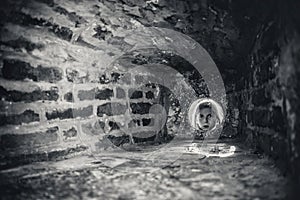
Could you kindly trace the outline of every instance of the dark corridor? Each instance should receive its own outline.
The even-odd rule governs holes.
[[[0,199],[298,199],[300,183],[300,67],[300,2],[275,0],[253,1],[225,0],[55,0],[3,0],[0,5]]]

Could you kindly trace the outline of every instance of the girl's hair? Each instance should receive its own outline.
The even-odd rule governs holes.
[[[224,113],[223,109],[220,104],[213,100],[208,98],[201,98],[203,99],[199,99],[193,102],[189,109],[188,116],[189,121],[191,126],[196,129],[197,129],[197,116],[199,113],[200,109],[207,108],[211,108],[213,113],[216,115],[217,121],[217,122],[214,128],[218,127],[217,126],[222,124],[224,120]]]
[[[200,104],[197,109],[198,109],[198,113],[201,109],[208,108],[212,108],[210,103],[202,103],[204,104]]]

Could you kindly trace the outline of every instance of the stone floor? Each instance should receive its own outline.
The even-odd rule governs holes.
[[[272,161],[265,157],[254,153],[250,150],[242,149],[234,142],[218,142],[218,151],[212,151],[214,145],[209,143],[200,149],[198,144],[187,141],[177,141],[168,147],[160,148],[160,146],[143,147],[139,146],[127,147],[127,151],[116,149],[108,150],[104,153],[91,156],[82,156],[58,162],[42,162],[11,169],[0,171],[0,182],[1,199],[123,199],[240,199],[285,199],[287,194],[287,181],[280,174]]]

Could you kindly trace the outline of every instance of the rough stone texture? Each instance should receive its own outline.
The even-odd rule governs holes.
[[[68,102],[74,102],[73,93],[71,92],[69,92],[64,95],[64,99]]]
[[[28,146],[32,148],[36,146],[43,145],[53,142],[57,141],[58,137],[58,127],[52,127],[54,128],[50,128],[44,132],[28,133],[27,133],[20,135],[2,135],[1,138],[1,147],[2,151],[6,149],[7,148],[28,148]]]
[[[148,91],[147,93],[146,91],[145,97],[148,99],[154,99],[154,95],[152,91]]]
[[[100,117],[102,117],[104,114],[110,116],[124,114],[126,112],[127,108],[128,107],[124,105],[119,103],[108,103],[98,106],[97,111],[97,115]]]
[[[131,49],[132,45],[124,33],[129,30],[152,26],[172,29],[186,34],[202,45],[210,54],[218,66],[224,80],[227,93],[229,112],[224,130],[227,136],[243,135],[247,143],[273,156],[284,171],[290,171],[294,177],[299,177],[300,158],[299,114],[299,55],[299,3],[290,1],[231,1],[223,0],[201,1],[194,0],[182,1],[178,0],[142,1],[129,0],[117,1],[112,0],[102,1],[52,1],[33,0],[29,1],[2,1],[0,6],[1,42],[1,79],[22,81],[26,83],[31,80],[42,85],[54,83],[62,95],[66,94],[74,84],[97,83],[113,88],[110,84],[120,84],[120,88],[126,85],[143,84],[151,78],[129,74],[125,72],[112,72],[111,62],[119,56]],[[200,74],[195,74],[191,65],[180,57],[158,51],[145,51],[129,56],[123,66],[154,64],[168,64],[184,74],[190,84],[196,89],[199,96],[208,96],[206,88],[198,86],[202,84]],[[26,110],[23,114],[1,115],[1,125],[12,124],[18,125],[40,120],[38,114]],[[127,106],[117,104],[117,109],[112,109],[110,101],[100,106],[94,104],[92,109],[88,109],[88,114],[93,114],[93,110],[97,110],[98,117],[108,116],[125,113]],[[48,113],[48,119],[73,117],[72,110],[63,108],[59,97],[57,106],[62,112]],[[142,107],[149,108],[148,104],[141,102],[130,104],[131,109],[138,113],[146,113]],[[8,94],[6,90],[2,90],[1,95],[8,96],[12,101],[19,100],[20,93],[16,93]],[[24,102],[31,98],[31,94],[23,92],[21,98]],[[175,111],[174,124],[180,122],[179,111]],[[36,100],[46,100],[42,89]],[[42,104],[42,109],[49,109],[49,101]],[[126,94],[117,92],[116,97],[123,98]],[[96,134],[97,127],[90,130]],[[74,102],[79,94],[74,93]],[[51,98],[56,99],[56,94]]]
[[[79,117],[87,117],[91,115],[92,115],[93,107],[91,106],[89,106],[84,108],[74,109],[70,108],[65,110],[55,110],[51,112],[46,112],[46,117],[48,120],[57,119],[67,119]]]
[[[248,15],[252,13],[251,18],[257,20],[255,24],[244,28],[248,30],[252,29],[256,36],[253,40],[252,45],[244,59],[246,60],[239,64],[240,70],[236,68],[236,78],[231,77],[234,82],[232,92],[227,92],[231,94],[239,111],[239,118],[240,120],[238,128],[240,132],[246,139],[246,143],[251,145],[273,157],[284,172],[292,174],[293,178],[299,180],[299,141],[296,133],[298,129],[295,125],[299,115],[299,102],[294,100],[299,97],[297,94],[299,87],[298,81],[300,77],[298,71],[299,60],[297,54],[299,54],[299,27],[298,29],[299,16],[293,8],[299,8],[299,4],[290,2],[284,3],[278,0],[272,5],[268,2],[255,2],[248,10]],[[260,10],[255,9],[260,6]],[[256,17],[252,14],[257,13]]]
[[[170,155],[180,155],[180,148],[186,145],[183,141],[172,146],[169,150],[153,162],[147,155],[138,155],[126,152],[108,151],[104,152],[98,157],[91,157],[83,156],[62,161],[54,162],[43,162],[33,165],[29,165],[18,168],[13,172],[7,171],[0,174],[0,178],[5,181],[0,184],[3,199],[41,199],[45,198],[62,199],[163,199],[185,199],[190,200],[201,199],[291,199],[287,189],[288,185],[285,179],[273,165],[270,160],[248,151],[241,151],[232,156],[223,158],[217,157],[212,157],[204,158],[198,154],[183,154],[176,161],[172,162]],[[220,149],[232,144],[219,143]],[[158,148],[157,146],[147,147],[151,150]],[[138,150],[141,146],[132,146]],[[167,165],[168,161],[172,164]]]
[[[129,98],[132,99],[138,99],[143,97],[143,92],[141,91],[136,90],[132,89],[130,89],[129,92]]]
[[[69,130],[63,131],[64,140],[67,140],[71,138],[76,137],[78,133],[75,127],[70,128]]]
[[[123,89],[119,87],[117,87],[116,90],[116,98],[121,99],[126,97],[126,93],[125,93],[124,89]]]
[[[16,51],[22,51],[23,48],[29,52],[31,52],[36,49],[42,50],[44,47],[44,45],[42,44],[37,44],[32,42],[21,36],[14,40],[5,41],[1,41],[0,44],[3,45],[12,47]]]
[[[99,120],[93,123],[86,123],[81,126],[82,128],[82,130],[85,134],[90,135],[100,135],[104,134],[105,130],[105,122]]]
[[[78,92],[78,96],[79,100],[91,100],[95,99],[104,100],[110,100],[114,95],[113,90],[111,89],[107,89],[101,90],[97,88],[87,91],[80,91]]]
[[[151,106],[153,105],[150,103],[130,103],[130,106],[133,114],[148,114]]]
[[[23,112],[24,113],[13,115],[8,115],[0,114],[0,126],[7,125],[7,124],[18,125],[22,125],[20,124],[25,123],[36,122],[40,120],[39,114],[38,114],[31,110],[27,110]]]
[[[112,131],[115,130],[119,130],[120,128],[120,124],[116,122],[111,121],[107,124],[110,126],[110,130]]]
[[[2,72],[2,76],[7,79],[18,80],[23,80],[27,78],[32,80],[35,81],[44,81],[49,82],[51,83],[56,82],[62,79],[62,74],[60,69],[58,68],[52,68],[46,67],[48,68],[39,65],[37,68],[32,67],[30,64],[22,61],[16,60],[4,60],[3,63]]]
[[[58,90],[58,88],[57,87],[53,87],[49,90],[43,91],[39,89],[37,90],[35,90],[29,93],[27,92],[18,91],[14,90],[10,91],[0,86],[0,98],[6,100],[6,101],[17,102],[22,102],[20,101],[27,102],[33,102],[41,100],[53,101],[57,101],[59,97]]]
[[[68,81],[76,84],[84,83],[89,81],[89,77],[88,73],[82,70],[78,70],[70,68],[67,68],[66,71],[66,77]]]
[[[29,154],[28,153],[24,154],[20,154],[13,156],[3,156],[2,154],[0,161],[0,169],[3,170],[8,169],[22,165],[25,165],[33,162],[50,161],[56,161],[63,160],[67,158],[69,158],[81,152],[83,152],[89,148],[86,146],[80,145],[82,146],[78,145],[74,147],[67,147],[63,149],[51,150],[47,152],[37,152]]]

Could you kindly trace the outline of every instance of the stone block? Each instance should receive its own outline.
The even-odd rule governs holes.
[[[116,98],[121,99],[125,98],[126,96],[125,90],[119,87],[117,87],[116,90]]]
[[[148,114],[150,109],[152,105],[151,103],[145,103],[141,102],[139,103],[130,103],[130,106],[133,114]]]
[[[132,99],[136,99],[143,98],[143,92],[139,90],[131,89],[129,89],[128,94],[129,98]]]
[[[119,103],[105,103],[105,104],[98,106],[97,110],[97,114],[99,117],[103,117],[105,115],[109,116],[120,115],[125,113],[127,109],[127,106],[123,104]]]
[[[31,92],[25,92],[13,90],[8,90],[1,86],[0,87],[0,98],[6,100],[6,101],[17,102],[27,102],[25,103],[33,102],[41,100],[53,101],[57,101],[59,97],[58,90],[58,88],[56,87],[52,87],[50,88],[52,89],[43,91],[39,89],[38,89]]]
[[[62,80],[62,73],[60,69],[55,67],[44,67],[40,65],[37,68],[33,67],[28,63],[23,61],[12,59],[5,59],[3,62],[2,74],[4,78],[11,80],[19,80],[30,79],[37,82],[40,81],[44,81],[52,83]]]
[[[69,140],[67,139],[73,138],[77,136],[77,129],[74,127],[71,128],[67,130],[64,130],[63,133],[64,140]]]
[[[57,127],[52,127],[43,132],[39,131],[41,132],[28,133],[20,135],[12,134],[3,135],[2,134],[0,144],[1,142],[1,148],[5,149],[8,148],[31,148],[35,146],[46,145],[47,145],[58,140],[58,132],[59,128]]]
[[[64,95],[64,99],[68,102],[74,102],[73,93],[71,92],[69,92]]]
[[[70,108],[63,110],[56,109],[51,112],[46,112],[46,116],[47,120],[60,119],[68,119],[73,118],[80,117],[84,118],[92,115],[93,113],[93,106],[87,106],[87,107],[75,109]]]
[[[39,114],[38,114],[31,110],[27,110],[20,114],[19,114],[10,115],[0,114],[0,126],[11,124],[12,125],[21,125],[22,123],[26,123],[35,122],[40,120]]]

